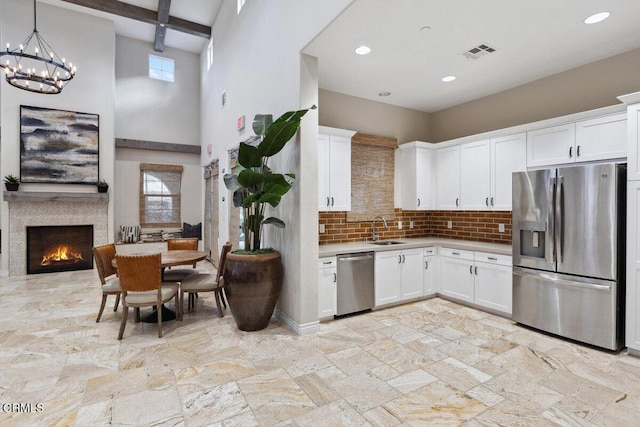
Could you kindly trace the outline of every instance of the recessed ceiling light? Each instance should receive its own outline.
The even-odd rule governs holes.
[[[371,48],[367,46],[363,45],[355,49],[355,53],[359,55],[366,55],[370,53],[371,52]]]
[[[455,80],[456,80],[456,76],[450,75],[451,76],[446,76],[441,79],[444,82],[451,82]]]
[[[601,12],[592,15],[586,18],[584,21],[585,24],[593,24],[601,22],[608,18],[610,16],[610,12]]]
[[[381,93],[380,91],[378,95],[382,97],[386,97],[390,95],[391,93],[388,91],[382,91]]]

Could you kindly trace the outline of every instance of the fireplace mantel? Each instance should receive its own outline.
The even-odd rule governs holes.
[[[98,202],[107,203],[109,202],[109,193],[89,193],[67,192],[57,192],[13,191],[3,191],[3,200],[9,202],[43,202],[52,201],[69,202],[90,203],[94,203]]]

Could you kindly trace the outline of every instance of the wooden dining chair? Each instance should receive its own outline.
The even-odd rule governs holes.
[[[140,319],[140,307],[157,306],[158,337],[162,338],[162,312],[161,305],[175,298],[176,308],[179,312],[178,301],[178,285],[174,283],[166,283],[161,281],[161,253],[156,254],[134,255],[116,255],[116,259],[122,291],[123,315],[118,337],[118,341],[122,339],[128,316],[129,306],[134,308],[136,324]]]
[[[219,317],[223,317],[224,315],[221,303],[226,307],[224,292],[224,285],[223,276],[226,265],[227,254],[229,253],[232,247],[232,243],[228,242],[222,247],[218,269],[216,274],[204,273],[198,273],[190,275],[181,281],[180,286],[179,317],[181,321],[184,309],[184,293],[214,292]]]
[[[102,295],[102,300],[96,322],[99,322],[107,301],[108,295],[116,295],[116,300],[114,306],[114,312],[116,312],[118,307],[122,290],[120,284],[117,268],[114,267],[112,262],[116,255],[115,243],[93,247],[92,250],[99,278],[101,283]]]
[[[178,250],[198,250],[198,238],[173,238],[167,240],[167,251]],[[191,274],[197,273],[195,262],[192,269],[185,268],[173,269],[171,268],[165,269],[163,280],[166,282],[179,282]]]

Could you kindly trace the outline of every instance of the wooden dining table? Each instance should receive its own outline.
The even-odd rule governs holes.
[[[183,265],[191,265],[206,258],[206,252],[195,250],[170,250],[172,251],[161,252],[161,263],[162,275],[164,279],[164,272],[167,267],[171,267]],[[163,305],[162,306],[162,320],[176,320],[176,313]],[[157,323],[157,310],[154,310],[150,313],[140,318],[141,321],[147,323]],[[145,255],[158,252],[142,252],[131,254],[132,255]],[[117,268],[117,262],[115,257],[112,261],[113,266]]]

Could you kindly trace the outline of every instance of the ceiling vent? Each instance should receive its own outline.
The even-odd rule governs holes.
[[[480,58],[488,54],[492,53],[496,51],[496,49],[485,44],[481,44],[474,47],[462,53],[467,59],[471,59],[475,60]]]

